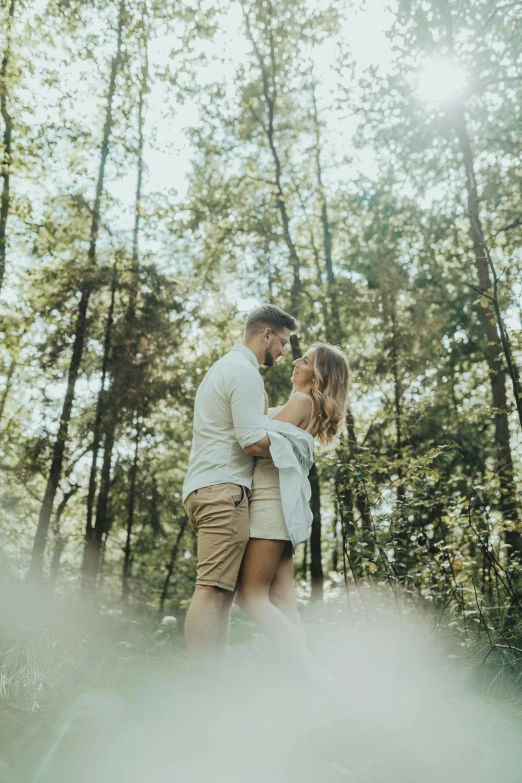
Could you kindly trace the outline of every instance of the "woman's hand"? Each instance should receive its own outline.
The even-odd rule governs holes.
[[[264,390],[264,414],[266,415],[268,414],[269,402],[267,393]]]

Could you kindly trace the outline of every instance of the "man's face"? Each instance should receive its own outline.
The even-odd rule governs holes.
[[[264,338],[267,343],[265,349],[265,354],[263,362],[263,366],[273,366],[277,360],[283,357],[288,346],[291,334],[287,328],[284,328],[277,332],[276,332],[271,328],[267,328],[264,334]]]

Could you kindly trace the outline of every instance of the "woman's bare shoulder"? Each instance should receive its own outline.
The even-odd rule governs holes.
[[[309,412],[312,405],[311,397],[307,394],[302,392],[297,391],[293,393],[284,407],[285,409],[289,408],[297,410],[301,410]]]
[[[274,419],[291,423],[299,426],[309,419],[312,402],[310,396],[301,392],[295,392],[288,401],[274,417]]]

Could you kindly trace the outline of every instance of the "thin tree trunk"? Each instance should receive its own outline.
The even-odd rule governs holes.
[[[82,570],[83,574],[88,568],[89,553],[92,548],[92,542],[94,529],[92,523],[96,489],[97,467],[102,429],[103,413],[106,395],[105,386],[111,350],[113,320],[117,282],[117,268],[118,258],[114,261],[111,289],[111,297],[105,332],[102,368],[101,388],[98,395],[93,435],[92,457],[87,500],[87,513]]]
[[[65,493],[57,509],[53,529],[53,536],[55,543],[52,560],[51,562],[49,583],[52,589],[55,585],[59,574],[61,556],[68,540],[61,534],[60,525],[61,527],[61,518],[69,500],[78,490],[80,486],[76,485]]]
[[[98,584],[97,586],[100,591],[103,587],[105,578],[105,560],[107,544],[107,540],[109,535],[110,530],[108,528],[102,537],[102,541],[100,549],[99,563],[98,576]]]
[[[353,546],[353,542],[351,540],[355,534],[354,507],[354,494],[351,488],[344,486],[341,490],[340,485],[343,478],[338,476],[335,483],[336,494],[338,503],[339,515],[341,524],[342,542],[343,572],[346,591],[348,588],[348,567],[352,574],[355,583],[357,586],[358,570],[358,565]]]
[[[326,318],[324,324],[326,340],[330,342],[337,342],[340,332],[340,327],[336,289],[336,280],[332,257],[332,237],[329,218],[327,201],[322,178],[320,126],[317,108],[314,83],[312,81],[312,95],[315,139],[316,171],[319,195],[321,203],[321,220],[323,232],[323,242],[328,288],[328,299],[330,307],[330,318]],[[366,491],[357,485],[355,489],[355,498],[364,528],[371,528],[371,522],[370,511]],[[354,454],[358,448],[355,432],[355,424],[353,415],[350,411],[347,417],[348,443],[349,454]],[[344,457],[341,453],[342,446],[338,451],[341,460],[344,461]]]
[[[267,139],[274,166],[274,184],[276,204],[281,220],[284,240],[288,250],[290,263],[293,273],[293,278],[291,290],[291,312],[294,317],[299,319],[301,307],[301,286],[299,257],[291,234],[290,221],[286,206],[286,199],[282,183],[282,169],[280,159],[275,142],[275,130],[274,123],[277,98],[277,90],[275,77],[276,67],[273,34],[271,27],[272,6],[268,1],[267,8],[268,17],[267,30],[270,41],[271,74],[269,74],[262,55],[255,41],[252,31],[248,14],[243,6],[247,35],[252,45],[259,64],[262,80],[266,111],[266,120],[260,117],[251,109],[253,115],[262,127]],[[292,345],[296,344],[297,338],[292,336]]]
[[[354,454],[351,444],[345,445],[343,436],[338,452],[339,458],[338,462],[339,466],[335,480],[335,488],[341,525],[342,539],[343,571],[347,588],[347,560],[355,582],[361,574],[359,566],[360,558],[355,549],[353,540],[356,532],[356,525],[354,515],[354,509],[356,505],[356,495],[349,477],[348,468]]]
[[[2,420],[6,404],[17,364],[17,362],[13,359],[9,367],[8,374],[6,379],[6,383],[0,402],[0,421]]]
[[[301,567],[301,576],[302,580],[306,582],[308,577],[308,539],[306,539],[304,543],[303,552],[303,557]]]
[[[512,554],[516,554],[517,558],[522,558],[522,537],[517,527],[519,521],[507,409],[505,374],[502,364],[503,346],[497,329],[495,309],[491,301],[492,285],[488,261],[488,250],[485,242],[480,219],[480,207],[473,154],[471,149],[464,108],[460,102],[448,112],[457,136],[466,175],[466,185],[468,196],[467,207],[479,290],[484,296],[481,314],[486,340],[486,349],[493,404],[495,411],[494,419],[500,489],[500,505],[506,525],[505,540]],[[453,30],[451,11],[448,0],[442,0],[446,23],[447,40],[450,53],[454,54]]]
[[[111,484],[111,466],[117,428],[121,421],[125,405],[130,411],[137,406],[135,387],[135,380],[133,376],[134,361],[137,351],[135,322],[139,283],[139,239],[144,162],[143,158],[144,142],[144,118],[145,98],[148,88],[148,60],[147,45],[145,45],[144,60],[140,88],[138,112],[138,173],[135,197],[135,215],[133,235],[132,268],[132,279],[124,323],[122,346],[116,351],[112,367],[112,380],[106,395],[107,403],[104,410],[104,453],[96,511],[96,518],[89,544],[89,550],[86,558],[83,579],[83,589],[94,591],[100,561],[100,554],[104,535],[107,531],[107,517],[109,493]]]
[[[321,530],[321,508],[320,485],[316,466],[315,463],[311,467],[309,476],[312,491],[311,498],[311,508],[313,517],[311,526],[310,545],[310,551],[311,557],[310,564],[311,586],[311,596],[313,601],[323,600],[324,580],[322,561]]]
[[[164,606],[167,599],[170,582],[178,556],[180,546],[182,538],[187,526],[187,519],[186,515],[183,519],[179,529],[178,534],[174,543],[168,565],[159,604],[159,613],[162,614],[164,610]]]
[[[399,363],[398,333],[395,295],[392,292],[391,313],[391,352],[392,372],[394,383],[394,413],[396,429],[396,441],[395,448],[397,457],[399,461],[397,467],[397,508],[398,528],[395,534],[396,545],[395,550],[395,563],[401,565],[399,576],[405,575],[408,533],[405,527],[406,523],[404,516],[405,489],[403,485],[402,452],[402,383],[400,378]]]
[[[339,552],[338,551],[338,523],[340,514],[338,498],[336,496],[335,501],[335,512],[332,523],[333,543],[331,563],[331,569],[334,573],[339,571],[338,556]]]
[[[338,342],[340,333],[340,327],[335,277],[332,258],[332,238],[329,221],[327,200],[323,181],[321,157],[321,128],[318,114],[314,79],[312,77],[312,99],[315,140],[315,152],[316,172],[319,197],[321,205],[321,220],[323,231],[323,243],[328,291],[329,319],[331,323],[329,328],[330,338],[333,342]]]
[[[141,427],[136,416],[136,433],[134,447],[134,456],[130,472],[130,481],[127,514],[126,539],[124,554],[124,559],[122,577],[122,600],[124,604],[128,603],[129,593],[129,581],[131,573],[131,544],[135,514],[136,496],[136,484],[138,468],[139,452],[139,444],[141,431]]]
[[[40,579],[43,573],[43,559],[54,501],[62,471],[64,455],[75,392],[75,387],[79,372],[87,328],[87,311],[93,283],[89,279],[82,287],[75,329],[74,340],[66,390],[58,432],[54,443],[52,460],[34,542],[29,576]],[[107,97],[107,108],[103,134],[96,192],[92,215],[88,260],[91,267],[96,266],[96,252],[100,218],[101,200],[104,188],[105,170],[109,152],[109,142],[113,124],[113,102],[115,94],[116,78],[121,56],[125,11],[125,1],[121,0],[119,7],[119,12],[116,53],[112,61],[109,86]]]
[[[132,268],[133,274],[133,284],[131,291],[127,319],[133,322],[135,318],[138,284],[137,276],[139,271],[139,239],[141,215],[141,206],[144,164],[144,122],[145,96],[148,90],[149,74],[148,53],[147,42],[145,42],[144,61],[142,68],[142,76],[140,88],[138,112],[138,136],[137,165],[138,173],[135,198],[135,214],[133,234]]]
[[[372,525],[370,504],[368,499],[368,495],[362,482],[354,486],[355,503],[359,513],[362,526],[364,530],[371,530]],[[359,449],[355,431],[355,422],[352,412],[348,411],[347,419],[348,449],[348,463],[353,460]]]
[[[13,121],[8,106],[9,95],[8,86],[8,71],[11,55],[11,35],[13,27],[16,1],[11,0],[9,8],[6,42],[0,70],[0,109],[4,125],[3,142],[3,159],[1,165],[2,189],[0,200],[0,291],[3,284],[6,267],[7,224],[10,205],[10,175],[12,160],[12,143]]]
[[[83,573],[82,590],[88,592],[94,592],[100,561],[100,554],[103,540],[108,528],[108,502],[111,484],[112,459],[115,440],[116,424],[112,418],[105,424],[105,434],[102,469],[100,475],[100,484],[96,506],[96,512],[95,521],[89,547],[85,557],[85,567]],[[111,387],[109,394],[113,393]],[[108,417],[112,411],[108,411]]]

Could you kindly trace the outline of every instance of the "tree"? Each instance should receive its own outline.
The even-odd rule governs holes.
[[[3,157],[1,165],[2,189],[0,197],[0,290],[3,283],[6,265],[7,225],[10,203],[10,175],[11,169],[13,121],[10,111],[9,102],[9,70],[11,65],[12,49],[12,36],[16,4],[16,0],[10,0],[7,20],[6,37],[0,69],[0,109],[4,125],[3,142]]]
[[[42,576],[44,554],[52,509],[61,474],[77,380],[80,369],[87,327],[87,311],[92,289],[91,271],[96,263],[96,253],[101,213],[101,201],[104,188],[105,172],[110,146],[110,139],[113,127],[113,105],[116,89],[116,80],[120,64],[126,13],[124,0],[119,1],[118,12],[116,50],[111,62],[109,81],[106,99],[106,109],[95,197],[93,206],[89,245],[87,254],[88,266],[85,279],[81,288],[71,358],[67,380],[67,387],[58,431],[53,448],[53,456],[33,547],[30,572],[32,579]]]
[[[400,3],[393,30],[396,68],[386,77],[370,76],[366,83],[362,110],[365,126],[361,133],[367,139],[371,133],[378,149],[391,156],[418,192],[434,198],[427,189],[443,182],[449,198],[458,205],[460,198],[459,182],[467,189],[467,219],[472,241],[471,252],[459,250],[462,260],[473,258],[477,279],[476,287],[467,280],[467,285],[478,290],[480,297],[477,303],[483,327],[483,350],[487,364],[494,418],[499,484],[499,502],[504,517],[506,542],[514,553],[522,551],[522,539],[518,531],[518,505],[509,427],[503,351],[492,295],[492,285],[488,260],[488,244],[483,226],[483,215],[488,214],[487,224],[505,220],[498,203],[482,204],[482,217],[477,181],[483,180],[485,194],[489,177],[498,177],[498,164],[483,163],[484,156],[498,145],[489,135],[477,132],[487,124],[493,129],[496,121],[509,124],[506,107],[520,104],[520,90],[504,70],[511,71],[516,60],[516,44],[514,39],[505,47],[500,58],[495,53],[495,43],[504,32],[504,21],[489,2],[468,8],[451,6],[447,0],[434,0],[428,12],[422,3]],[[445,61],[456,67],[460,64],[470,76],[466,95],[457,91],[442,104],[430,109],[419,101],[418,86],[419,70],[423,64]],[[455,226],[460,242],[466,247],[461,216],[457,212]],[[470,134],[481,140],[480,150],[472,151]],[[512,150],[498,153],[507,161],[512,155]],[[496,92],[494,111],[490,95],[492,90]],[[466,44],[470,35],[474,45]],[[480,157],[480,172],[475,171]]]

